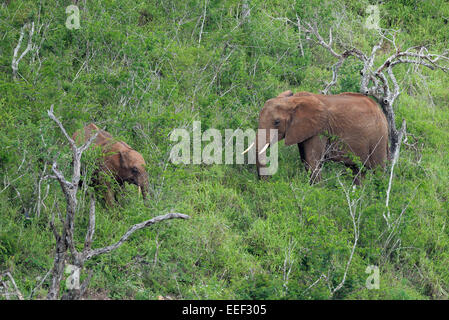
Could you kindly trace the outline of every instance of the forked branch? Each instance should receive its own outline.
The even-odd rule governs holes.
[[[31,24],[28,23],[24,25],[21,29],[20,33],[19,40],[13,52],[13,56],[11,66],[13,74],[13,78],[17,80],[18,72],[18,65],[19,63],[26,54],[33,48],[32,39],[34,32],[35,28],[34,23],[33,21]],[[21,47],[22,43],[25,33],[25,29],[29,28],[28,37],[28,42],[27,46],[23,52],[21,53],[19,57],[18,58],[18,53]]]
[[[50,289],[46,299],[56,299],[59,294],[60,283],[62,280],[67,260],[74,267],[78,269],[82,269],[86,261],[97,256],[113,251],[122,245],[133,234],[137,231],[162,221],[172,219],[189,219],[189,216],[181,213],[170,213],[155,217],[133,226],[114,244],[101,248],[95,249],[91,249],[95,230],[95,199],[92,195],[89,210],[89,221],[84,243],[84,247],[80,253],[76,248],[74,236],[75,230],[75,215],[77,211],[77,198],[78,184],[80,180],[81,156],[89,147],[96,138],[98,132],[93,135],[86,143],[78,148],[75,142],[68,134],[61,122],[54,114],[53,104],[48,112],[49,117],[57,124],[70,145],[72,150],[73,165],[71,181],[67,180],[58,168],[56,160],[53,162],[52,169],[53,175],[47,176],[58,181],[65,196],[66,202],[66,215],[64,219],[61,218],[62,228],[60,234],[56,229],[54,222],[54,212],[52,215],[50,225],[56,240],[56,250],[52,272],[52,279]],[[86,280],[77,288],[69,288],[67,292],[63,295],[63,299],[79,299],[87,288],[92,273],[90,273]]]

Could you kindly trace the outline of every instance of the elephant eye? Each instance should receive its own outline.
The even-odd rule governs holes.
[[[279,125],[280,124],[280,120],[279,119],[275,119],[273,122],[275,126]]]
[[[134,174],[137,174],[138,173],[138,169],[136,167],[132,167],[131,170]]]

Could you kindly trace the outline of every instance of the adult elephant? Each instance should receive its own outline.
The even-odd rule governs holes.
[[[354,182],[359,185],[360,164],[365,168],[372,169],[378,166],[385,167],[388,153],[388,124],[385,116],[377,104],[366,96],[356,93],[343,93],[336,95],[324,95],[307,92],[299,92],[294,94],[290,91],[285,91],[275,98],[268,100],[261,111],[259,118],[259,129],[266,129],[265,144],[259,143],[260,138],[256,139],[257,163],[257,169],[259,177],[261,176],[261,168],[265,166],[266,156],[266,149],[272,144],[285,138],[285,145],[298,144],[300,156],[307,169],[311,171],[311,183],[320,180],[321,176],[320,171],[322,162],[326,160],[341,162],[352,169],[355,174]],[[278,129],[278,140],[270,140],[269,129]]]
[[[98,131],[96,139],[92,145],[101,147],[102,157],[99,162],[99,170],[95,173],[93,181],[96,184],[102,184],[106,186],[105,202],[110,207],[114,202],[115,194],[108,180],[102,177],[102,173],[112,176],[121,187],[125,182],[137,185],[141,191],[144,200],[146,200],[148,189],[148,175],[145,169],[145,161],[141,154],[133,149],[125,142],[116,140],[107,132],[98,128],[94,123],[91,123],[73,134],[73,139],[78,143],[84,143],[94,134]]]

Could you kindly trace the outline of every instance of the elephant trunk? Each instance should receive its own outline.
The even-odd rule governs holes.
[[[148,188],[145,184],[144,186],[140,187],[141,188],[142,196],[143,200],[145,201],[147,198]]]
[[[149,188],[148,174],[146,172],[140,176],[137,182],[137,184],[139,188],[139,192],[141,192],[143,200],[146,201]]]

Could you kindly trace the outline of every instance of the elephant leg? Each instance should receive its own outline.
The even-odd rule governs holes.
[[[303,143],[299,143],[297,144],[300,156],[301,161],[306,165],[305,160],[305,153]],[[307,170],[307,165],[306,168]]]
[[[363,168],[361,169],[357,166],[355,165],[350,167],[352,171],[354,176],[353,183],[355,185],[361,186],[361,181],[363,180],[365,176],[365,172]]]
[[[309,182],[312,184],[319,182],[321,179],[321,171],[322,163],[324,159],[326,147],[327,142],[325,138],[322,138],[318,136],[315,136],[303,142],[305,163],[307,169],[311,174]]]
[[[115,193],[110,183],[109,182],[105,182],[106,191],[105,189],[104,197],[106,204],[107,207],[112,207],[114,206],[116,201],[115,197]]]
[[[380,139],[376,139],[377,141],[375,145],[370,148],[369,167],[369,169],[374,169],[375,171],[379,167],[383,170],[385,170],[386,166],[386,161],[388,158],[388,142],[386,138],[381,137]]]
[[[115,204],[115,194],[111,179],[113,178],[107,173],[106,169],[102,169],[98,174],[97,179],[97,183],[100,188],[101,192],[103,192],[103,196],[105,203],[106,207],[112,208]]]

